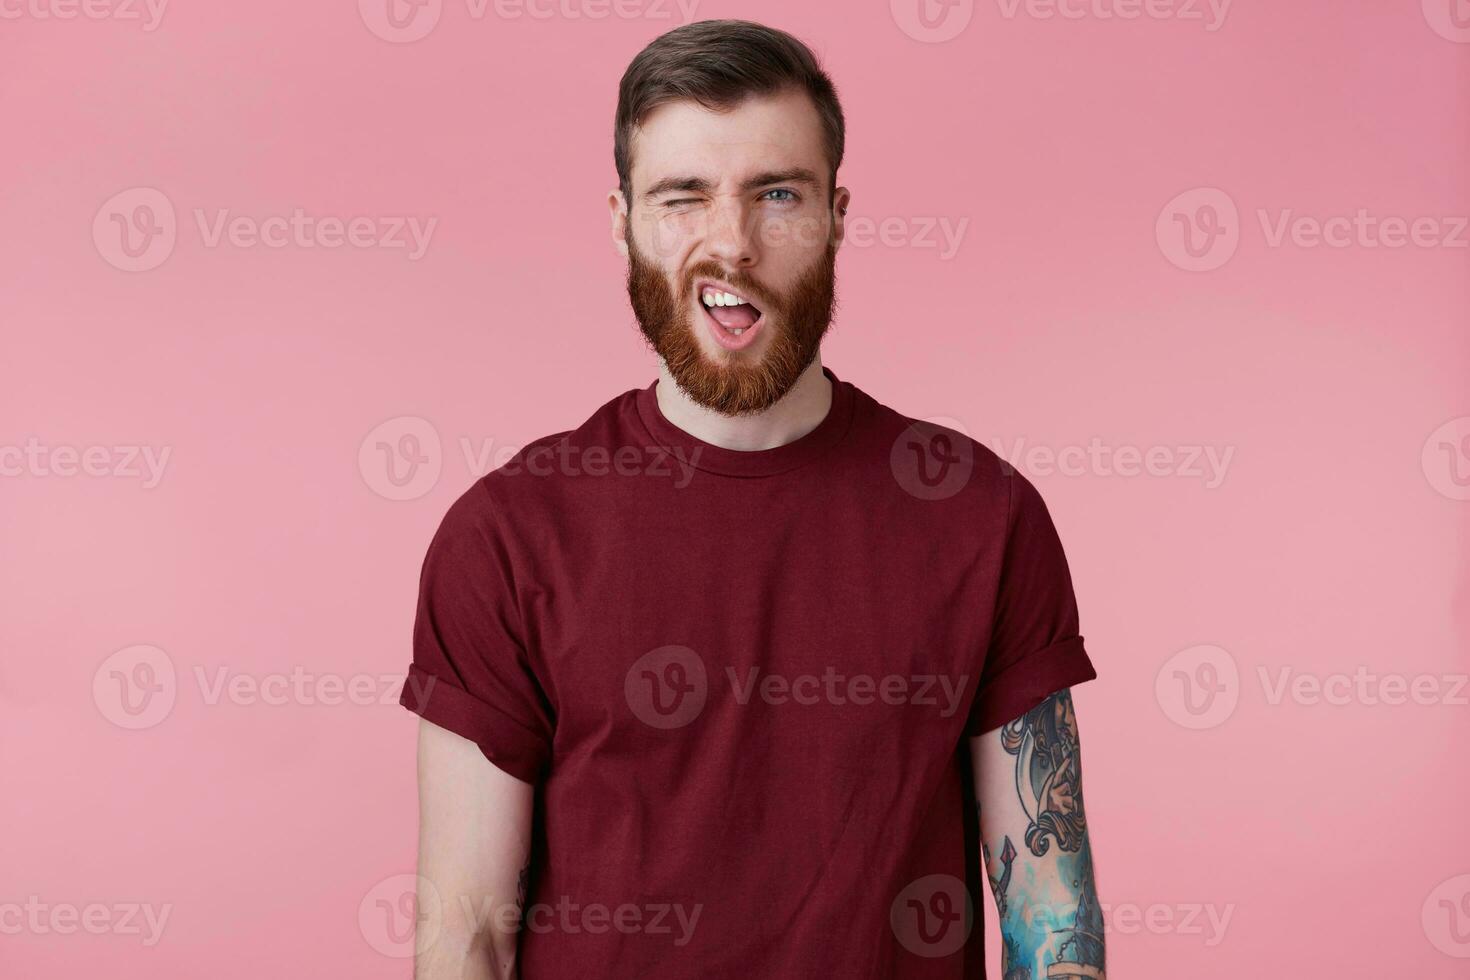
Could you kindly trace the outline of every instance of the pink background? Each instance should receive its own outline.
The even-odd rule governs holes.
[[[171,907],[156,945],[118,925],[100,936],[30,927],[0,931],[0,974],[19,977],[408,976],[378,898],[393,899],[415,858],[414,719],[399,706],[211,695],[220,671],[255,682],[293,674],[385,692],[406,667],[416,578],[428,537],[486,445],[497,461],[530,438],[569,427],[655,370],[632,325],[605,212],[616,79],[641,44],[685,19],[671,0],[627,0],[620,16],[590,0],[484,9],[446,0],[431,31],[412,43],[386,38],[375,3],[170,4],[155,27],[116,17],[52,18],[50,0],[29,0],[0,19],[0,328],[0,453],[34,439],[47,453],[0,476],[0,930],[6,903]],[[1070,19],[1000,0],[958,4],[928,37],[910,0],[818,5],[703,0],[696,16],[762,18],[812,41],[838,82],[847,112],[852,218],[893,219],[887,242],[850,243],[839,259],[841,314],[824,356],[837,373],[909,415],[949,418],[992,447],[1168,447],[1163,474],[1126,476],[1096,465],[1070,475],[1018,458],[1048,500],[1070,554],[1098,680],[1077,690],[1112,976],[1464,977],[1470,960],[1470,849],[1465,842],[1467,614],[1470,253],[1452,218],[1470,214],[1470,39],[1440,2],[1238,1],[1220,22],[1193,0],[1183,16],[1102,17],[1120,4],[1093,0]],[[393,248],[208,244],[194,212],[263,219],[299,208],[316,217],[438,220],[422,257]],[[1271,243],[1284,210],[1295,216],[1434,218],[1441,245]],[[1432,683],[1429,703],[1385,704],[1371,685],[1330,702],[1272,692],[1282,670],[1320,680],[1357,671]],[[166,714],[133,731],[105,660],[134,645],[151,645]],[[137,187],[159,191],[174,210],[139,271],[127,271],[113,220],[146,199]],[[1214,215],[1225,234],[1198,272],[1169,229]],[[422,435],[416,480],[394,488],[374,447]],[[106,475],[59,475],[56,447],[107,447]],[[127,445],[171,454],[156,487],[119,465]],[[1234,452],[1222,481],[1193,475],[1181,446]],[[966,228],[954,254],[923,245],[925,224]]]

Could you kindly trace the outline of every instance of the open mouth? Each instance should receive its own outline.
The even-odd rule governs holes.
[[[696,296],[702,308],[712,336],[721,347],[730,350],[739,350],[751,345],[764,322],[763,312],[747,299],[722,284],[705,281],[696,286]]]

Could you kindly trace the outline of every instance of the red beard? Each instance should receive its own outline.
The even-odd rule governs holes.
[[[627,283],[630,300],[644,337],[666,364],[678,387],[697,403],[721,414],[733,416],[763,412],[785,395],[815,358],[821,341],[831,322],[835,301],[835,243],[829,243],[823,256],[784,294],[775,294],[747,273],[727,270],[718,263],[706,260],[686,269],[676,295],[662,269],[644,259],[629,236],[629,263]],[[691,322],[690,307],[695,281],[701,277],[722,280],[759,307],[765,319],[761,329],[772,333],[763,354],[727,350],[712,358],[702,350],[694,331],[706,325]]]

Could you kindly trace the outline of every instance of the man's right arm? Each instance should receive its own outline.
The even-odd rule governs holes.
[[[416,953],[415,980],[512,980],[517,976],[516,958],[521,910],[526,898],[534,787],[496,768],[473,742],[426,721],[419,722],[418,765],[420,812],[419,857],[419,928],[423,930]],[[424,929],[436,919],[440,927]]]

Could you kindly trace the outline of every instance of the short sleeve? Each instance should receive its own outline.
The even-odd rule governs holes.
[[[450,508],[431,542],[422,568],[413,638],[413,658],[399,702],[426,720],[475,742],[493,765],[533,785],[541,779],[550,760],[554,716],[522,643],[510,561],[500,534],[489,491],[481,479]]]
[[[1020,716],[1057,691],[1097,677],[1079,634],[1078,612],[1069,570],[1057,532],[1040,494],[1024,476],[1013,470],[1009,476],[1010,484],[1006,541],[990,640],[966,731],[969,736],[984,734]]]

